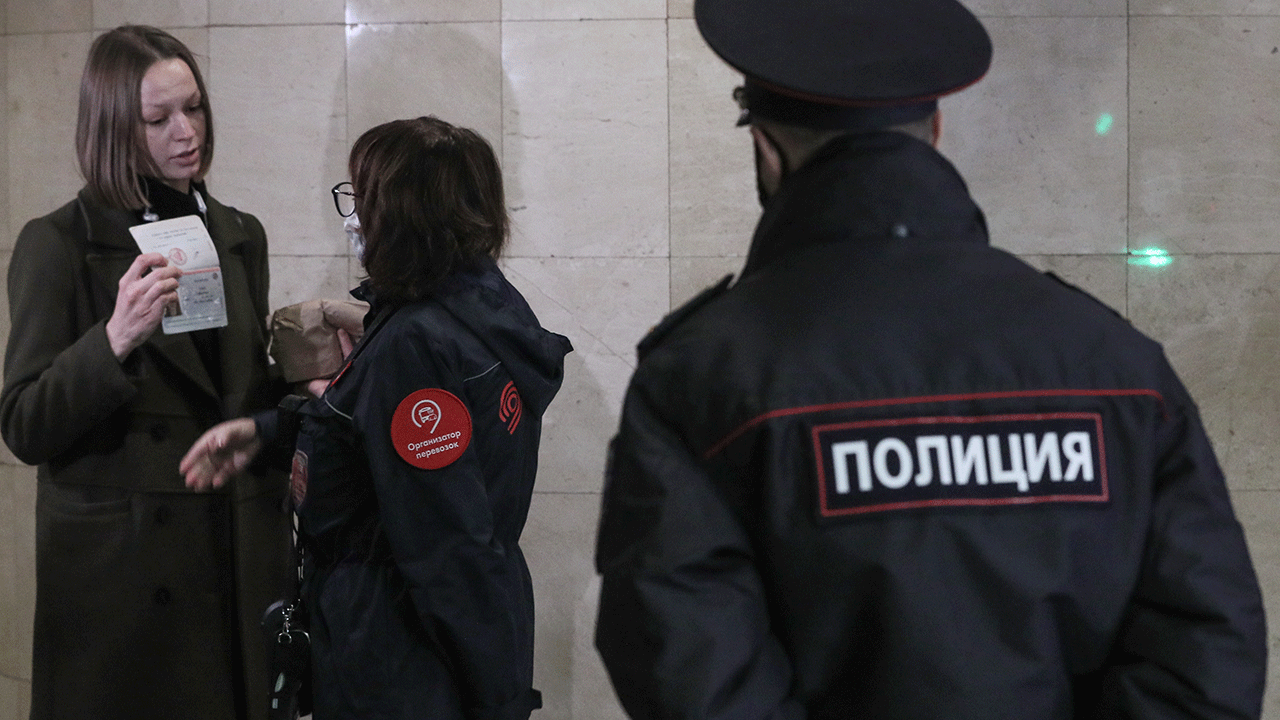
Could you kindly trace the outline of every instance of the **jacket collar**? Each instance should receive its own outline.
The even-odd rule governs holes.
[[[956,169],[930,145],[903,133],[886,131],[846,135],[831,141],[789,178],[768,202],[754,235],[743,275],[749,275],[793,250],[829,242],[890,240],[907,237],[966,242],[988,243],[985,219]]]

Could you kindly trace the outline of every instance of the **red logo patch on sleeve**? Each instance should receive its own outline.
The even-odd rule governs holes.
[[[521,398],[513,382],[509,382],[503,389],[499,409],[499,418],[501,422],[506,423],[509,434],[513,434],[521,419],[523,407]]]
[[[456,461],[467,450],[472,434],[472,420],[467,408],[459,398],[443,389],[431,388],[413,392],[401,401],[394,412],[390,430],[391,441],[400,457],[411,465],[423,469],[440,469]]]

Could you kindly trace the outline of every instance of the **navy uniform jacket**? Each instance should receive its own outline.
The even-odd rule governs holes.
[[[608,468],[597,553],[602,590],[596,641],[622,703],[633,718],[835,719],[1257,718],[1261,710],[1267,639],[1259,587],[1219,468],[1192,401],[1157,346],[1100,303],[987,244],[985,224],[956,170],[928,145],[902,134],[882,133],[839,139],[788,180],[766,208],[740,282],[694,301],[644,340]]]
[[[321,398],[303,406],[294,464],[295,492],[306,489],[299,511],[304,545],[313,562],[303,592],[310,613],[312,646],[315,720],[419,718],[485,720],[524,720],[541,702],[532,687],[534,614],[530,577],[518,541],[527,516],[535,477],[542,415],[562,383],[563,357],[571,349],[566,338],[542,329],[529,307],[491,262],[481,273],[460,275],[452,287],[432,299],[391,310],[373,300],[366,333],[348,365]]]

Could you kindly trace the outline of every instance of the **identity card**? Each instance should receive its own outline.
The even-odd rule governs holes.
[[[143,253],[160,253],[174,266],[182,270],[178,291],[178,307],[167,308],[161,324],[165,334],[172,334],[226,326],[228,321],[222,275],[217,252],[205,225],[196,214],[131,227],[130,232]]]

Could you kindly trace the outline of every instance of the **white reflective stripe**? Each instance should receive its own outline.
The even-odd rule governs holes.
[[[933,478],[932,464],[929,457],[929,452],[932,448],[937,462],[939,482],[944,485],[952,484],[951,465],[946,436],[940,435],[921,436],[916,439],[916,447],[919,468],[915,480],[917,486],[927,486],[932,482]]]
[[[1036,442],[1036,435],[1032,433],[1025,433],[1023,439],[1025,450],[1025,463],[1030,482],[1038,482],[1043,479],[1046,466],[1049,472],[1049,479],[1056,482],[1062,480],[1062,469],[1057,432],[1047,432],[1043,436],[1037,449]]]
[[[992,483],[1016,483],[1020,492],[1026,492],[1028,488],[1027,474],[1023,465],[1022,447],[1016,434],[1009,434],[1007,446],[1009,451],[1009,465],[1007,469],[1002,462],[1000,436],[993,434],[987,436],[987,445]]]
[[[1094,471],[1089,433],[1076,431],[1068,433],[1063,437],[1062,448],[1063,454],[1068,463],[1064,477],[1065,481],[1075,481],[1078,477],[1086,481],[1092,481],[1094,477]]]
[[[909,446],[899,438],[883,438],[877,445],[873,454],[873,462],[877,479],[886,487],[892,489],[901,489],[910,483],[913,471],[912,455]],[[887,456],[890,451],[898,455],[899,463],[899,469],[896,474],[889,471]]]
[[[868,491],[872,490],[868,445],[866,441],[851,441],[847,442],[833,443],[832,448],[836,492],[840,494],[849,494],[850,488],[847,457],[855,454],[859,478],[859,490]]]
[[[484,376],[491,372],[495,369],[501,365],[501,362],[497,362],[481,373],[471,377],[465,378],[462,382],[469,382],[475,380]]]
[[[983,445],[983,438],[979,436],[971,436],[966,445],[963,437],[959,435],[951,435],[951,441],[952,455],[955,472],[955,484],[960,485],[967,485],[971,474],[978,485],[986,485],[988,481],[985,449]]]
[[[329,407],[336,413],[342,417],[350,421],[354,419],[352,416],[342,412],[331,403],[328,398],[327,393],[321,396],[327,406]]]

